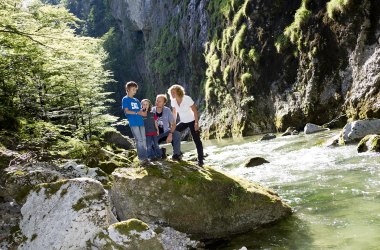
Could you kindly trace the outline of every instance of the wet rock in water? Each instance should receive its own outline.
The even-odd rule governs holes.
[[[344,114],[343,114],[329,122],[322,125],[323,128],[329,128],[331,129],[336,128],[340,128],[344,127],[347,122],[347,116]]]
[[[373,152],[380,152],[380,135],[367,135],[360,141],[358,145],[357,150],[359,153],[364,152],[370,151]]]
[[[244,163],[244,167],[253,167],[261,165],[265,163],[269,163],[270,162],[261,157],[254,157],[250,159]]]
[[[105,141],[108,143],[113,144],[118,147],[127,150],[134,149],[134,145],[133,140],[126,136],[123,136],[120,132],[116,131],[106,131],[103,136]]]
[[[98,168],[89,168],[83,165],[79,165],[74,162],[69,162],[61,166],[58,166],[46,163],[29,163],[22,165],[16,165],[5,169],[4,185],[5,189],[4,196],[9,199],[14,198],[20,205],[25,202],[26,197],[33,188],[35,186],[42,183],[51,183],[59,180],[83,177],[90,177],[102,182],[103,184],[107,184],[110,180],[107,174]]]
[[[296,135],[300,134],[299,133],[296,129],[295,127],[288,127],[286,130],[281,136]]]
[[[304,133],[306,134],[310,134],[319,132],[329,130],[328,128],[324,128],[318,125],[310,123],[307,123],[304,128]]]
[[[175,163],[167,162],[163,162],[144,168],[130,168],[118,169],[113,173],[114,181],[111,191],[111,196],[119,218],[123,219],[132,218],[139,218],[148,223],[163,223],[181,232],[188,233],[199,239],[218,238],[251,230],[262,225],[274,222],[291,214],[291,208],[286,204],[272,191],[257,184],[228,176],[209,167],[200,168],[188,162]]]
[[[95,237],[98,233],[102,232],[103,228],[117,221],[110,210],[109,200],[108,196],[100,182],[89,178],[77,178],[79,179],[64,180],[52,183],[38,185],[30,194],[21,210],[22,214],[22,219],[20,226],[22,234],[26,237],[26,241],[20,245],[19,249],[85,249],[89,241]]]
[[[260,141],[269,140],[276,138],[276,135],[275,135],[271,133],[269,134],[265,134],[260,140]]]
[[[346,124],[340,134],[339,143],[341,145],[358,141],[362,139],[367,135],[376,134],[380,134],[380,119],[369,119],[365,120],[359,120]]]

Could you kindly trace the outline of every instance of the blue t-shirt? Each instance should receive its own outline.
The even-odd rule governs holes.
[[[122,100],[122,106],[123,112],[127,107],[129,111],[139,112],[141,109],[141,104],[138,99],[129,97],[130,96],[124,96]],[[144,126],[143,117],[137,114],[125,114],[129,122],[129,126]]]

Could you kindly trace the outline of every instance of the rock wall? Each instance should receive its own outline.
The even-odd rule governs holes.
[[[125,48],[136,48],[132,59],[139,76],[138,80],[142,85],[142,95],[151,97],[158,93],[166,92],[167,87],[177,81],[183,83],[188,92],[195,97],[203,112],[202,120],[203,134],[206,138],[242,136],[265,132],[282,131],[291,126],[301,129],[307,123],[323,124],[343,114],[350,119],[380,118],[379,90],[380,86],[379,74],[380,68],[380,27],[379,23],[380,9],[379,0],[350,0],[343,3],[336,1],[321,2],[309,0],[287,1],[254,1],[244,0],[228,1],[206,0],[174,0],[170,1],[130,0],[111,0],[111,9],[122,31]]]

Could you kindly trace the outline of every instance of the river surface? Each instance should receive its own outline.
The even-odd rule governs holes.
[[[294,214],[289,218],[274,225],[263,228],[212,244],[208,249],[239,249],[244,246],[248,249],[374,249],[380,249],[380,153],[357,153],[355,145],[327,148],[324,143],[339,131],[329,131],[309,135],[302,135],[281,137],[268,141],[258,141],[261,136],[249,137],[241,139],[213,140],[205,142],[206,164],[233,175],[242,177],[270,188],[276,192],[293,208]],[[244,168],[244,162],[251,157],[262,157],[271,162],[252,168]],[[193,143],[184,143],[181,151],[188,151],[194,148]]]

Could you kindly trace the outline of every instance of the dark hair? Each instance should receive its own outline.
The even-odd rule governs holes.
[[[128,81],[130,82],[127,82],[125,86],[125,90],[128,92],[130,88],[134,87],[138,88],[138,84],[137,83],[133,81]]]

